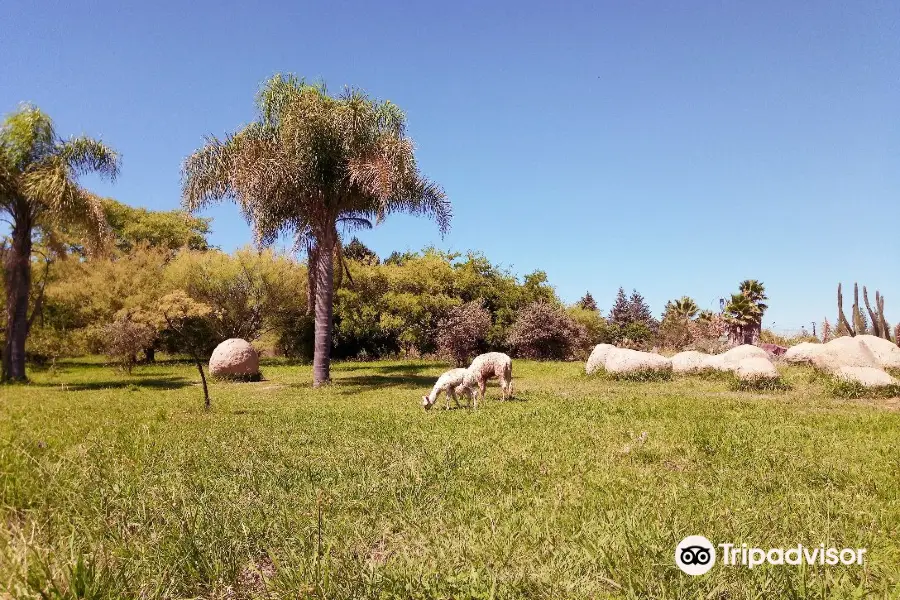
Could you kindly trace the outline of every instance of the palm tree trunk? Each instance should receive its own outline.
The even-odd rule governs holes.
[[[319,237],[317,241],[315,285],[315,326],[313,372],[313,386],[317,387],[330,381],[330,354],[332,339],[334,252],[335,234],[330,231]]]
[[[12,232],[12,244],[5,267],[7,299],[6,308],[6,337],[2,360],[2,381],[22,381],[26,379],[25,368],[25,348],[28,326],[27,315],[31,278],[31,266],[30,262],[32,245],[30,227],[17,222]]]

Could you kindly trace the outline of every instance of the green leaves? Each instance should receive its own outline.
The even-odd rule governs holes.
[[[119,156],[115,151],[101,142],[85,136],[74,137],[65,141],[58,138],[50,117],[32,105],[23,105],[19,110],[7,116],[0,132],[0,205],[17,220],[24,219],[26,223],[52,230],[64,223],[83,227],[96,239],[103,233],[103,213],[98,199],[80,187],[77,180],[80,175],[94,172],[114,179],[119,169]]]
[[[224,139],[209,138],[204,146],[185,160],[183,171],[183,197],[186,208],[193,210],[226,198],[234,198],[253,227],[258,243],[269,244],[288,231],[304,239],[331,235],[337,221],[378,223],[394,211],[433,217],[444,234],[450,227],[451,209],[442,188],[419,174],[412,142],[405,134],[405,116],[395,104],[373,100],[357,89],[348,89],[336,97],[329,96],[324,84],[310,85],[294,75],[278,74],[266,82],[257,97],[258,120]]]

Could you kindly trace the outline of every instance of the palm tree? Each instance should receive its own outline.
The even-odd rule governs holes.
[[[118,174],[119,157],[113,150],[99,141],[83,136],[63,140],[58,137],[51,119],[36,107],[25,105],[7,116],[0,127],[0,212],[8,216],[11,242],[5,258],[4,271],[7,296],[6,311],[6,335],[2,365],[2,380],[25,380],[25,346],[30,322],[27,315],[31,284],[31,269],[32,237],[36,230],[49,237],[61,226],[82,226],[90,237],[97,239],[105,229],[105,219],[101,201],[80,187],[77,180],[82,173],[94,172],[113,178]]]
[[[314,386],[329,381],[335,250],[339,240],[339,227],[350,230],[369,227],[397,211],[434,217],[442,234],[449,229],[451,210],[442,188],[420,175],[415,159],[413,144],[407,135],[405,114],[393,103],[375,101],[352,88],[333,98],[322,84],[310,85],[293,75],[276,75],[265,83],[257,99],[258,119],[221,140],[210,136],[205,145],[185,160],[183,167],[183,204],[192,211],[224,199],[234,199],[253,228],[258,245],[272,244],[282,234],[293,233],[296,249],[307,250],[313,275],[315,314]]]
[[[763,316],[768,307],[763,301],[768,299],[765,293],[765,288],[763,284],[757,280],[748,279],[740,282],[739,287],[740,293],[748,298],[749,301],[756,307],[758,315],[757,320],[750,324],[750,343],[755,343],[761,332]]]
[[[667,309],[671,310],[673,314],[681,319],[686,320],[692,319],[699,313],[699,308],[696,303],[691,297],[684,296],[677,300],[671,301]]]
[[[751,301],[749,297],[742,293],[732,294],[723,314],[724,320],[730,331],[732,343],[751,343],[756,324],[761,321],[761,312],[757,305]]]
[[[757,280],[745,280],[739,283],[739,289],[742,294],[746,296],[759,308],[762,314],[769,307],[762,302],[768,299],[765,293],[765,288],[763,284]]]

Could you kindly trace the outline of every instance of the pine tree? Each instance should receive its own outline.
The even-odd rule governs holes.
[[[590,292],[586,292],[584,296],[578,301],[577,305],[581,308],[587,310],[593,311],[597,311],[598,307],[595,300]]]
[[[608,321],[612,324],[617,325],[625,325],[631,322],[631,314],[629,302],[623,287],[620,286],[616,299],[610,312]]]
[[[642,295],[634,288],[628,302],[628,322],[642,323],[648,327],[654,333],[657,331],[659,323],[653,316],[650,309]]]

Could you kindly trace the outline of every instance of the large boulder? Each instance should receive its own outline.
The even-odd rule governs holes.
[[[892,385],[896,385],[898,382],[886,372],[878,368],[866,367],[840,366],[834,373],[835,377],[841,380],[849,382],[858,383],[866,387],[880,387]]]
[[[768,360],[768,353],[764,350],[756,346],[745,344],[734,347],[723,353],[707,357],[702,364],[702,369],[711,369],[719,371],[734,372],[742,361],[747,358],[756,357]]]
[[[701,352],[692,350],[680,352],[671,357],[672,368],[675,373],[680,373],[684,374],[691,373],[695,373],[703,370],[703,362],[711,355]]]
[[[669,359],[658,354],[614,347],[608,352],[605,364],[605,368],[608,373],[615,375],[631,375],[648,374],[656,372],[661,373],[672,372],[672,364]]]
[[[857,335],[856,339],[861,340],[871,351],[874,355],[882,369],[900,369],[900,347],[888,340],[872,335]]]
[[[245,340],[237,338],[233,338],[224,341],[215,348],[210,358],[209,369],[211,375],[215,377],[243,379],[251,379],[259,377],[259,356],[256,350]]]
[[[813,365],[822,370],[835,375],[841,367],[855,367],[880,368],[879,361],[863,340],[858,337],[845,336],[836,338],[823,345],[813,358]]]
[[[603,370],[609,351],[615,348],[615,346],[608,344],[598,344],[593,349],[587,361],[585,369],[587,374],[592,374],[600,370]]]
[[[741,380],[746,381],[775,380],[779,378],[779,374],[773,363],[767,358],[756,356],[751,356],[742,360],[734,370],[735,375]]]
[[[824,344],[806,342],[802,342],[789,348],[783,355],[783,360],[790,363],[812,364],[814,358],[823,348]]]

